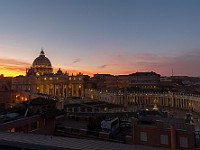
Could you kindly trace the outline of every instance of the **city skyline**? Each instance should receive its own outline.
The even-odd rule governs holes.
[[[0,74],[7,76],[16,76],[21,74],[25,75],[26,68],[30,67],[34,59],[39,56],[42,47],[46,55],[50,60],[55,71],[59,68],[65,71],[72,72],[82,72],[89,75],[97,73],[105,73],[117,75],[124,74],[128,74],[139,71],[154,71],[164,76],[170,76],[173,70],[175,75],[200,76],[200,32],[199,28],[200,24],[200,9],[199,11],[200,2],[195,0],[187,1],[186,0],[178,1],[140,0],[133,1],[129,0],[124,1],[120,0],[103,0],[99,1],[87,0],[83,1],[79,0],[57,0],[59,1],[47,0],[42,1],[36,0],[27,1],[23,0],[16,1],[12,0],[2,0],[0,3],[0,62]]]

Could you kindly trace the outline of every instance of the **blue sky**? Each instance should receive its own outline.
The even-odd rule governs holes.
[[[22,73],[26,67],[30,67],[34,59],[39,55],[42,46],[47,56],[50,59],[55,69],[60,67],[70,72],[79,71],[90,74],[97,73],[128,74],[137,71],[155,71],[163,75],[170,75],[173,67],[175,75],[181,75],[200,76],[199,58],[200,54],[200,1],[196,0],[105,0],[12,0],[0,0],[0,73],[7,73],[11,66],[16,69],[16,73]]]

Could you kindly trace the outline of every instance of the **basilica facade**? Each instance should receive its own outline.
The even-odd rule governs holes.
[[[56,73],[53,72],[52,64],[51,66],[51,61],[46,57],[44,52],[42,48],[39,56],[34,60],[31,67],[27,69],[26,70],[26,76],[18,76],[12,79],[12,90],[14,90],[20,92],[27,92],[31,95],[37,94],[46,95],[58,98],[65,98],[69,96],[78,96],[83,97],[84,95],[84,82],[87,77],[81,73],[74,75],[73,74],[69,75],[67,72],[63,73],[60,67]],[[22,100],[20,96],[18,101]],[[28,98],[24,97],[23,100]],[[17,95],[16,98],[17,100]]]

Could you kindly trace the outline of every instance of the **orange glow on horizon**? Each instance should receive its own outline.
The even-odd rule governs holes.
[[[63,72],[64,73],[66,72],[70,74],[68,75],[72,75],[72,73],[75,75],[79,73],[82,73],[84,75],[90,75],[88,76],[93,77],[95,73],[96,74],[110,74],[115,75],[124,74],[128,74],[132,73],[129,71],[121,73],[123,72],[116,73],[118,72],[109,72],[94,70],[79,70],[73,69],[75,70],[71,69],[67,70],[68,69],[62,69],[61,67],[61,69]],[[6,77],[15,77],[20,75],[24,75],[24,76],[26,75],[26,71],[24,68],[24,71],[16,70],[12,69],[8,69],[0,67],[0,74],[2,74]],[[59,67],[55,67],[53,68],[54,72],[55,73],[56,73]]]
[[[6,77],[13,77],[21,75],[25,75],[25,71],[21,71],[9,69],[0,69],[0,74],[2,74]]]
[[[92,70],[82,70],[70,69],[66,69],[61,67],[57,67],[57,66],[53,68],[54,73],[56,73],[58,70],[60,68],[64,74],[66,72],[70,75],[73,73],[75,75],[79,73],[82,73],[84,75],[89,75],[91,78],[96,72]]]
[[[77,73],[82,73],[84,75],[90,75],[88,76],[93,77],[95,73],[96,74],[103,74],[120,75],[127,75],[138,71],[133,69],[120,70],[116,70],[118,71],[110,69],[110,71],[107,71],[107,69],[99,69],[99,68],[95,70],[91,69],[92,70],[84,69],[86,70],[82,69],[73,69],[75,68],[66,69],[61,67],[54,66],[53,68],[53,72],[56,73],[60,67],[61,69],[63,73],[67,72],[70,75],[72,75],[72,73],[75,75],[79,74]],[[26,73],[26,69],[23,68],[25,67],[18,67],[18,68],[14,66],[10,68],[7,68],[3,66],[0,66],[0,74],[2,74],[6,77],[15,77],[20,75],[24,75],[25,77]],[[159,71],[155,69],[154,71],[159,73]],[[149,71],[147,70],[139,70],[142,71]]]

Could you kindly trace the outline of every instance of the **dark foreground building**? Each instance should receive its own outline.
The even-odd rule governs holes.
[[[55,117],[63,113],[62,111],[56,109],[56,101],[50,99],[42,98],[38,98],[31,100],[17,105],[11,109],[9,109],[5,112],[1,114],[0,127],[0,131],[9,132],[17,132],[30,133],[49,134],[53,134],[55,127]]]
[[[140,119],[133,118],[132,120],[133,130],[133,135],[132,139],[134,144],[138,144],[152,146],[168,148],[175,149],[190,150],[194,150],[195,148],[195,135],[194,137],[195,132],[195,128],[193,124],[187,123],[186,123],[185,119],[171,118],[154,117],[150,115],[148,115],[140,117]]]

